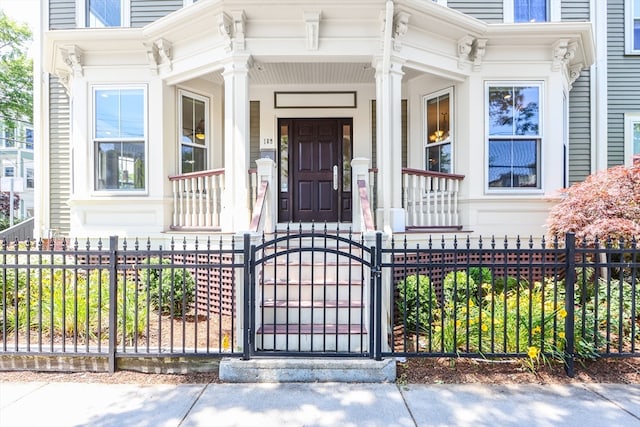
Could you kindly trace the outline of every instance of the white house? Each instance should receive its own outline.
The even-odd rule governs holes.
[[[267,231],[289,222],[359,223],[357,179],[365,178],[378,229],[388,232],[459,230],[484,235],[543,235],[547,212],[557,199],[557,190],[606,165],[606,135],[598,136],[594,118],[597,105],[606,110],[607,101],[599,98],[597,60],[606,60],[595,44],[603,30],[594,19],[597,2],[525,2],[506,0],[479,2],[411,0],[382,0],[263,2],[236,0],[165,1],[162,6],[147,0],[84,1],[52,0],[44,3],[41,66],[44,72],[37,98],[39,197],[36,203],[36,234],[93,237],[111,235],[160,238],[173,232],[234,233],[249,229],[258,181],[269,180],[265,210],[268,214]],[[610,156],[609,163],[625,160]]]

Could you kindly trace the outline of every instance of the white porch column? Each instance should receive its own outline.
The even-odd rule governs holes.
[[[264,211],[265,216],[264,227],[264,231],[269,232],[275,231],[276,224],[277,192],[277,182],[275,174],[276,170],[276,164],[272,159],[266,158],[256,159],[258,183],[257,184],[259,189],[261,181],[268,181],[267,195],[266,196]]]
[[[405,213],[402,207],[402,163],[401,134],[401,97],[402,63],[392,59],[386,67],[382,59],[376,63],[376,115],[377,165],[378,173],[377,184],[378,207],[376,216],[377,220],[377,228],[388,234],[405,231]]]
[[[366,158],[355,158],[351,161],[352,173],[352,230],[355,232],[361,232],[364,227],[364,222],[362,216],[361,201],[359,195],[358,180],[365,180],[367,191],[369,188],[369,160]]]
[[[250,61],[250,55],[233,55],[226,64],[223,72],[225,97],[224,102],[224,147],[225,187],[222,200],[223,204],[221,220],[221,227],[224,232],[231,232],[248,229],[250,218],[250,212],[248,204],[249,134],[249,104],[248,73]]]

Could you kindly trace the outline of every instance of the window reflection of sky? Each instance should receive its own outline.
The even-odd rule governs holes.
[[[490,186],[505,186],[500,184],[505,180],[510,181],[512,177],[532,177],[535,179],[537,164],[537,140],[491,140],[489,146],[489,180]]]
[[[115,27],[121,25],[120,18],[121,20],[121,4],[122,0],[90,0],[88,8],[89,10],[89,19],[88,26],[93,27]]]
[[[489,91],[489,135],[537,135],[539,131],[539,87],[492,87]]]
[[[124,90],[96,90],[96,138],[112,139],[117,138],[144,138],[144,95],[142,89],[128,89]]]

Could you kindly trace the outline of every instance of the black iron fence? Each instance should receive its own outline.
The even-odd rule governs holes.
[[[117,237],[111,237],[107,248],[100,240],[94,245],[89,241],[81,245],[76,241],[3,242],[0,252],[1,309],[0,318],[1,354],[20,356],[27,354],[77,356],[108,356],[110,371],[115,370],[115,357],[142,356],[168,356],[237,355],[240,347],[235,338],[236,319],[234,301],[236,269],[244,266],[236,262],[242,252],[233,241],[228,245],[212,241],[176,244],[172,242],[169,248],[152,249],[150,242],[123,242],[119,249]]]
[[[392,344],[384,356],[419,356],[522,357],[532,365],[554,359],[564,361],[571,376],[575,358],[619,357],[638,356],[640,316],[637,305],[640,300],[638,277],[640,273],[640,255],[635,241],[612,240],[576,243],[573,235],[569,233],[564,241],[517,241],[513,244],[491,240],[440,242],[427,241],[424,248],[409,248],[406,243],[383,250],[387,256],[383,268],[390,268],[394,285],[391,289]]]
[[[264,238],[253,245],[248,235],[241,241],[187,242],[151,249],[151,242],[109,240],[108,246],[99,242],[3,242],[0,252],[0,356],[108,356],[110,369],[115,369],[115,358],[179,356],[183,357],[214,356],[250,357],[261,348],[272,354],[315,354],[314,344],[303,350],[291,341],[302,342],[303,325],[291,326],[293,319],[302,319],[302,309],[310,310],[309,319],[321,319],[320,331],[336,336],[335,349],[324,344],[317,355],[349,355],[372,357],[518,357],[533,365],[553,358],[564,362],[571,375],[575,358],[639,357],[640,253],[635,241],[614,240],[576,243],[571,233],[563,241],[519,241],[445,238],[412,244],[406,238],[392,240],[383,247],[380,233],[367,243],[361,235],[353,246],[346,238],[323,239],[324,232],[274,237],[274,250],[270,252]],[[338,348],[341,319],[346,319],[345,333],[353,334],[353,319],[357,319],[358,336],[346,341],[361,343],[356,348],[348,344],[346,350]],[[308,261],[302,254],[317,251],[320,269],[302,272]],[[310,303],[299,290],[309,282],[312,287]],[[270,337],[265,338],[265,313],[272,317]],[[283,330],[284,351],[276,346],[278,330]],[[345,304],[340,289],[327,287],[332,283],[347,287]],[[342,256],[347,259],[347,268],[337,267]],[[300,247],[307,238],[316,247]],[[294,248],[286,245],[295,238],[300,243]],[[297,296],[279,302],[292,292]],[[359,251],[345,250],[342,243]],[[245,296],[254,295],[252,305]],[[334,279],[325,276],[335,270]]]

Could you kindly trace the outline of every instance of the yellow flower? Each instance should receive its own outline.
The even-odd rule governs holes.
[[[487,325],[483,323],[481,327],[481,328],[483,332],[487,332],[488,331],[488,327]]]
[[[560,317],[564,319],[567,315],[567,311],[563,308],[564,309],[560,309],[558,313]]]
[[[528,356],[532,359],[537,357],[539,353],[539,349],[537,347],[533,346],[532,346],[528,348],[528,353],[527,351]]]
[[[229,337],[226,333],[223,337],[222,342],[222,346],[223,350],[229,350],[230,348],[230,342]]]
[[[459,328],[461,326],[461,322],[460,320],[456,320],[456,328]]]
[[[559,338],[561,339],[565,339],[565,333],[563,332],[559,332],[558,335]]]
[[[533,328],[531,332],[532,334],[536,334],[541,332],[541,327],[539,326],[537,326]]]

